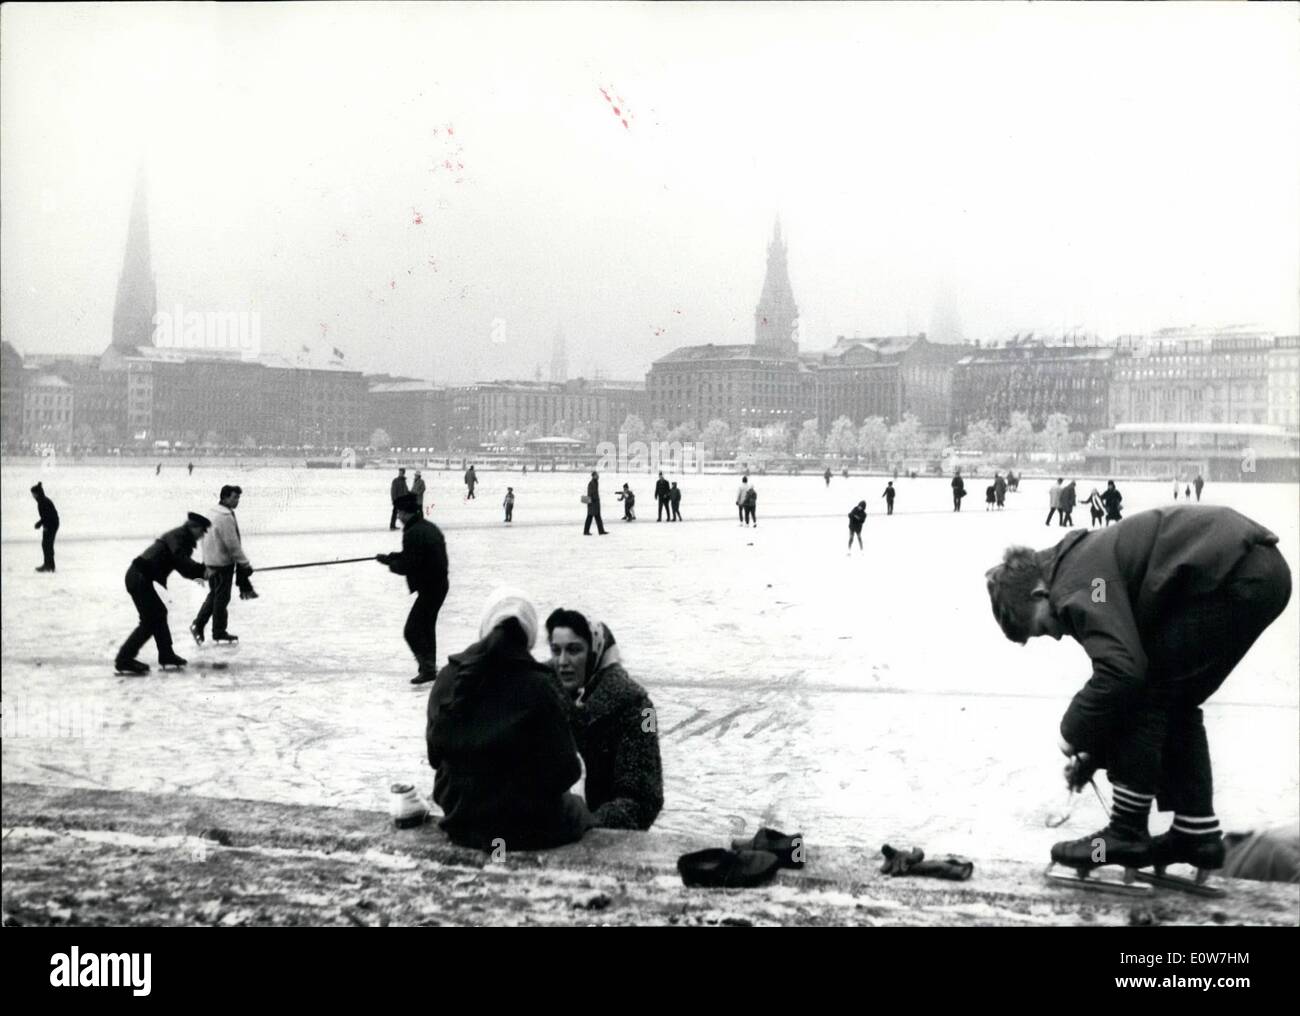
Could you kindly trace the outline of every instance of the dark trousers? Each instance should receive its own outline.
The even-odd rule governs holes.
[[[227,632],[228,620],[228,606],[231,599],[236,567],[232,564],[228,566],[212,567],[207,568],[207,577],[209,591],[194,620],[194,626],[202,632],[211,618],[213,624],[213,636],[223,635]]]
[[[1262,633],[1282,612],[1290,598],[1292,582],[1289,567],[1276,547],[1256,546],[1248,551],[1218,591],[1183,605],[1160,622],[1147,647],[1152,666],[1143,696],[1134,703],[1106,754],[1110,780],[1141,793],[1156,793],[1158,809],[1193,816],[1213,815],[1213,787],[1210,755],[1200,706],[1217,690]]]
[[[657,499],[658,505],[657,517],[656,521],[661,521],[666,512],[669,516],[671,522],[671,507],[669,497],[662,496]]]
[[[1060,525],[1064,527],[1073,525],[1072,514],[1072,508],[1058,509]]]
[[[953,498],[953,510],[960,513],[961,507],[961,502],[964,496],[963,494],[954,493]]]
[[[893,515],[894,503],[892,499],[887,499],[887,515]]]
[[[588,511],[583,531],[585,535],[590,533],[591,525],[594,520],[600,535],[605,533],[600,511],[600,505],[598,500],[592,500],[588,505]]]
[[[743,509],[743,519],[747,524],[752,523],[756,526],[756,506],[751,507],[747,505]]]
[[[738,511],[738,519],[743,523],[745,520],[745,511],[743,505],[738,503],[737,505]]]
[[[54,544],[59,526],[42,526],[42,537],[43,567],[48,570],[55,570]]]
[[[397,527],[397,509],[395,503],[392,508],[392,511],[390,519],[390,530],[395,530]]]
[[[682,520],[678,504],[677,502],[671,502],[671,513],[672,513],[670,521],[678,521]]]
[[[467,499],[475,499],[474,486],[475,485],[471,484],[467,486]]]
[[[133,563],[126,572],[125,585],[138,611],[139,622],[120,649],[117,656],[118,661],[134,660],[147,641],[153,637],[160,660],[173,653],[172,642],[167,619],[167,610],[157,593],[151,580]]]
[[[507,504],[505,507],[505,522],[512,522],[513,504]]]
[[[1060,515],[1060,509],[1053,507],[1050,508],[1046,518],[1045,525],[1050,525],[1054,514]]]
[[[402,634],[416,660],[420,676],[434,676],[437,671],[436,648],[436,625],[439,612],[447,594],[446,589],[436,590],[424,590],[417,593],[415,601],[411,608]]]

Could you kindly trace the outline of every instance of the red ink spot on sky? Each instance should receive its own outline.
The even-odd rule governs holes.
[[[613,109],[613,113],[617,116],[621,116],[621,112],[619,108],[618,107],[614,107]]]
[[[623,119],[621,122],[626,129],[630,129],[629,125],[626,119]]]
[[[601,87],[599,90],[606,100],[612,103],[609,94]]]
[[[422,213],[417,210],[413,208],[412,210],[414,217],[413,223],[416,225],[421,225],[423,222]]]
[[[447,125],[447,132],[449,136],[454,136],[454,131],[451,125]]]
[[[395,279],[391,281],[390,282],[390,288],[395,290],[396,286],[396,284]]]

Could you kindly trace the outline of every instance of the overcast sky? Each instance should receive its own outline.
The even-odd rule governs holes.
[[[162,307],[258,313],[267,350],[342,349],[351,365],[452,381],[531,376],[562,327],[572,374],[641,378],[654,358],[682,344],[749,341],[774,217],[782,216],[805,350],[827,347],[837,335],[927,330],[945,304],[971,339],[1081,327],[1109,335],[1177,324],[1257,323],[1274,330],[1300,331],[1300,37],[1296,4],[1108,4],[812,5],[7,5],[0,12],[0,224],[4,337],[24,351],[100,352],[108,343],[136,168],[148,170],[153,262]],[[494,318],[505,322],[504,343],[492,342]]]

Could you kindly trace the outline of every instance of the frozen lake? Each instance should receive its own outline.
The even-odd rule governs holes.
[[[877,845],[889,840],[988,857],[1043,859],[1052,840],[1097,829],[1104,819],[1095,801],[1082,799],[1062,830],[1044,829],[1044,816],[1065,804],[1055,729],[1069,698],[1088,675],[1086,655],[1071,641],[1009,644],[991,618],[982,576],[1010,542],[1045,547],[1062,534],[1045,526],[1047,480],[1027,480],[1002,514],[985,513],[979,477],[961,515],[951,513],[948,480],[900,480],[896,514],[884,517],[883,478],[758,477],[760,527],[751,531],[735,521],[735,477],[682,476],[684,524],[655,524],[651,476],[635,476],[639,521],[626,525],[612,493],[628,476],[601,478],[608,537],[582,537],[584,474],[480,474],[479,498],[466,503],[459,472],[426,472],[431,517],[447,534],[452,587],[437,630],[441,658],[474,641],[481,602],[491,587],[505,581],[529,591],[543,616],[559,604],[590,611],[614,630],[630,673],[647,687],[659,711],[667,802],[657,826],[718,838],[763,823],[802,829],[810,842]],[[231,603],[231,626],[243,644],[227,672],[198,670],[132,679],[113,675],[112,656],[136,619],[122,573],[155,535],[212,506],[222,482],[244,487],[239,524],[255,567],[367,555],[397,548],[401,534],[388,532],[387,471],[182,468],[11,465],[2,472],[4,775],[9,780],[382,809],[393,778],[431,785],[422,736],[427,692],[407,684],[415,668],[400,634],[409,603],[402,580],[373,562],[254,576],[260,600]],[[1300,789],[1300,597],[1296,597],[1207,708],[1219,814],[1229,829],[1294,818]],[[1300,500],[1297,486],[1213,484],[1204,501],[1234,506],[1277,532],[1293,572],[1300,574]],[[29,486],[40,478],[62,514],[57,575],[35,574],[41,556]],[[186,629],[204,591],[176,576],[165,595],[179,652],[197,659]],[[1126,513],[1169,503],[1170,484],[1124,483]],[[846,513],[859,499],[867,499],[866,555],[845,556]],[[517,495],[513,527],[502,526],[500,503],[508,483]],[[152,643],[140,658],[156,664]]]

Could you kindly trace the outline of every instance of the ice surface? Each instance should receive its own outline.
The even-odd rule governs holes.
[[[884,517],[883,478],[757,477],[759,528],[740,527],[733,504],[738,477],[681,476],[683,524],[655,523],[651,475],[635,476],[639,521],[623,524],[613,493],[628,476],[603,476],[607,537],[582,537],[584,473],[481,473],[478,498],[466,503],[460,471],[425,471],[432,519],[447,533],[453,586],[437,628],[441,658],[474,640],[481,602],[491,587],[505,581],[530,591],[542,615],[560,604],[593,612],[615,631],[630,673],[647,687],[658,709],[667,786],[659,827],[722,838],[765,824],[802,830],[811,842],[876,845],[888,841],[988,857],[1040,859],[1055,838],[1092,831],[1104,820],[1096,801],[1081,799],[1065,827],[1046,830],[1043,819],[1066,804],[1055,731],[1061,712],[1088,672],[1084,653],[1070,640],[1011,645],[991,619],[982,575],[1009,542],[1045,547],[1062,533],[1045,527],[1048,480],[1026,480],[1003,514],[985,513],[976,477],[962,514],[951,513],[948,480],[900,480],[896,514]],[[383,809],[393,779],[432,783],[422,743],[426,691],[408,685],[415,668],[400,634],[409,602],[403,581],[372,562],[257,575],[257,601],[231,601],[231,627],[243,641],[229,668],[127,678],[112,674],[112,656],[136,619],[122,582],[127,565],[158,533],[213,505],[221,483],[239,483],[246,493],[238,513],[247,551],[255,567],[367,555],[398,548],[401,535],[387,531],[389,471],[197,467],[192,478],[181,468],[8,465],[2,470],[4,779]],[[1294,818],[1300,771],[1300,599],[1295,598],[1207,708],[1219,813],[1229,828]],[[1209,484],[1204,499],[1238,508],[1278,532],[1292,571],[1300,571],[1297,486]],[[41,556],[29,486],[40,478],[62,514],[56,575],[35,574]],[[199,658],[185,630],[204,591],[176,576],[165,594],[178,651]],[[1168,483],[1123,483],[1127,513],[1169,502]],[[866,553],[846,556],[847,511],[867,499]],[[503,526],[500,503],[508,484],[517,494],[513,526]]]

